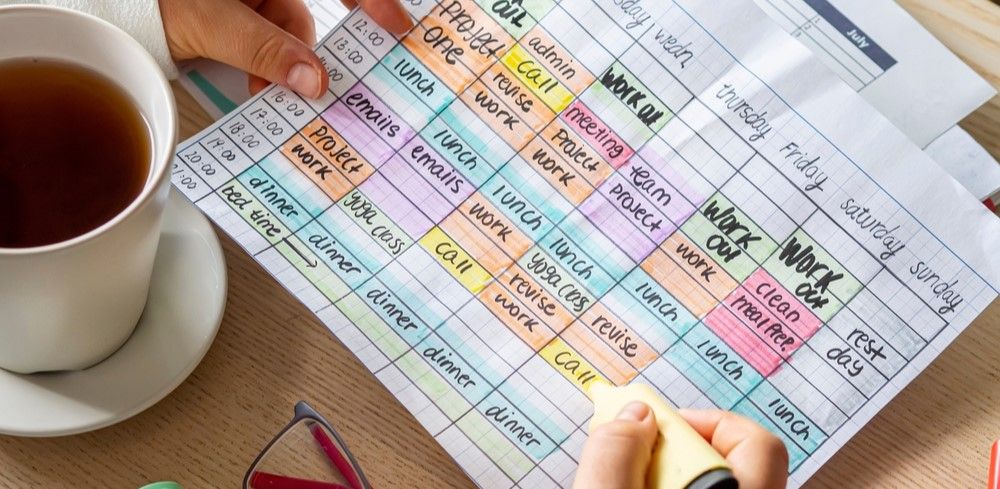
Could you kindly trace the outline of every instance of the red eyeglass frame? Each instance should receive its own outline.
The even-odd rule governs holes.
[[[265,447],[256,457],[244,478],[243,487],[247,489],[373,489],[370,485],[346,444],[331,424],[304,401],[296,403],[294,417]],[[341,473],[348,482],[347,487],[341,484],[293,478],[254,470],[263,458],[288,431],[303,421],[311,421],[309,428],[314,440],[334,468]],[[328,433],[333,436],[333,441],[329,438]],[[343,448],[343,455],[338,447]]]

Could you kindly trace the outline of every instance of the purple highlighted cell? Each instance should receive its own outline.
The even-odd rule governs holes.
[[[634,261],[638,263],[645,259],[657,246],[648,236],[633,225],[628,218],[619,212],[612,203],[607,200],[602,193],[595,192],[580,205],[578,210]]]
[[[676,228],[672,221],[662,214],[658,208],[645,198],[641,191],[633,186],[619,173],[614,173],[598,189],[615,208],[631,223],[655,243],[662,243]]]
[[[679,224],[684,222],[698,210],[688,201],[685,195],[681,194],[670,182],[650,165],[639,158],[633,157],[628,165],[619,170],[619,174],[656,209],[675,224]]]
[[[365,125],[357,123],[357,117],[339,100],[321,115],[325,121],[345,138],[349,144],[353,147],[369,162],[377,168],[390,158],[394,152],[393,148],[380,138]]]
[[[441,222],[455,207],[400,157],[396,155],[387,162],[379,173],[387,180],[407,199],[433,222]]]
[[[393,147],[398,148],[415,135],[415,131],[405,122],[403,118],[390,109],[382,100],[375,95],[362,83],[357,83],[340,99],[347,107],[373,131]]]
[[[399,155],[412,169],[420,175],[455,207],[459,205],[471,195],[476,189],[465,177],[462,172],[455,169],[446,159],[442,157],[418,135],[408,141],[404,147],[400,150]]]
[[[689,183],[692,178],[703,180],[699,175],[683,175],[675,168],[680,167],[690,170],[690,166],[683,162],[675,167],[669,160],[680,157],[671,150],[669,154],[665,154],[651,147],[653,145],[645,145],[638,153],[639,160],[634,158],[631,164],[635,164],[639,161],[644,161],[663,178],[669,181],[674,188],[696,208],[703,204],[709,195],[699,190]]]
[[[388,215],[390,219],[406,232],[413,241],[417,241],[435,225],[387,180],[381,173],[375,173],[359,186],[360,191],[374,202],[378,208]]]

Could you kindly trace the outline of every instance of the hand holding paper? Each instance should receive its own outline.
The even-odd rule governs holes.
[[[217,60],[250,73],[250,92],[256,93],[272,83],[283,85],[307,97],[318,98],[327,90],[328,80],[322,63],[311,47],[317,42],[313,17],[305,4],[299,0],[160,0],[161,14],[171,54],[177,61],[202,57]],[[412,21],[397,0],[367,0],[360,2],[362,9],[381,25],[394,33],[401,34],[412,26]],[[354,7],[359,2],[348,0],[349,6]]]

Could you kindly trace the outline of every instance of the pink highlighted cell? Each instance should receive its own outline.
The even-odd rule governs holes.
[[[628,146],[623,139],[616,134],[587,107],[581,101],[577,100],[561,113],[561,118],[570,128],[579,134],[613,166],[617,169],[624,165],[634,153],[633,149]]]
[[[357,83],[340,99],[354,114],[391,146],[397,148],[401,146],[415,135],[415,131],[405,122],[403,118],[390,109],[379,97],[374,94],[362,83]]]
[[[342,137],[368,161],[375,167],[379,167],[392,156],[395,150],[365,125],[357,123],[357,118],[342,102],[338,101],[322,114],[322,118],[332,127],[336,128]]]
[[[821,326],[822,322],[790,292],[762,268],[760,268],[744,281],[743,287],[757,299],[773,314],[777,316],[804,341],[808,340]]]
[[[417,241],[435,225],[387,180],[382,174],[376,173],[358,187],[380,210],[388,215],[390,219],[406,232],[413,241]]]
[[[784,358],[768,346],[729,310],[721,306],[715,308],[704,320],[705,324],[718,336],[754,368],[764,376],[770,375],[781,363]]]

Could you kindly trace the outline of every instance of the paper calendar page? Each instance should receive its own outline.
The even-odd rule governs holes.
[[[399,40],[354,11],[316,48],[330,74],[330,90],[321,100],[304,100],[279,87],[270,88],[179,147],[172,181],[325,323],[362,361],[482,487],[570,487],[592,408],[584,392],[592,383],[646,382],[677,406],[729,408],[761,423],[783,439],[789,451],[792,486],[801,484],[922,369],[996,297],[1000,270],[988,253],[1000,246],[1000,223],[896,129],[748,2],[597,0],[507,2],[503,0],[406,1],[417,27]]]

